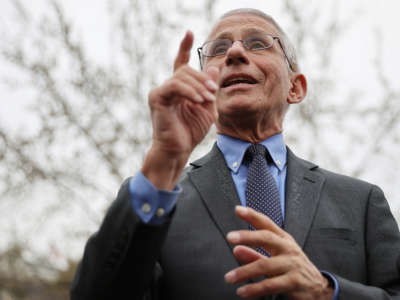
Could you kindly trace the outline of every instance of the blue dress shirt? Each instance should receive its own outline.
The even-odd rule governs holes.
[[[242,205],[246,207],[246,196],[245,198],[246,181],[248,170],[248,165],[242,162],[247,149],[252,143],[224,135],[218,134],[217,145],[223,154],[230,171],[240,200]],[[261,142],[260,144],[264,145],[268,150],[272,159],[272,162],[268,164],[269,170],[276,182],[279,193],[283,219],[284,218],[285,206],[285,190],[286,170],[287,150],[283,140],[282,134],[277,134]]]
[[[129,189],[131,196],[131,202],[134,210],[144,223],[151,224],[161,224],[168,216],[175,206],[178,196],[182,189],[179,185],[175,187],[173,191],[158,190],[153,185],[141,172],[138,172],[135,177],[132,177],[129,183]],[[241,204],[246,207],[246,201],[245,192],[248,167],[243,161],[246,150],[251,143],[225,135],[218,134],[217,145],[223,154],[226,162],[230,170]],[[282,212],[283,219],[285,214],[285,186],[287,167],[287,150],[281,132],[261,142],[269,151],[272,161],[268,165],[271,173],[277,184]],[[322,270],[321,272],[334,286],[335,292],[332,300],[338,300],[339,288],[338,283],[335,277],[331,274]]]
[[[132,177],[129,182],[129,190],[131,197],[131,202],[134,210],[143,222],[149,224],[161,224],[168,216],[175,206],[179,194],[182,190],[180,186],[176,186],[173,191],[159,190],[140,172],[138,172],[135,177]]]

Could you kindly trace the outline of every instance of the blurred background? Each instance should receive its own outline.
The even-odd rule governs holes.
[[[375,183],[384,190],[396,219],[400,221],[400,159],[400,82],[398,76],[400,65],[399,2],[395,0],[376,1],[358,0],[347,1],[287,0],[254,1],[202,0],[195,1],[171,0],[142,1],[138,0],[36,1],[1,0],[0,5],[0,209],[0,300],[44,299],[68,299],[68,290],[88,236],[97,230],[107,208],[113,200],[123,179],[137,172],[151,139],[151,127],[147,105],[147,95],[150,89],[164,81],[172,73],[172,64],[181,39],[188,28],[195,33],[195,48],[201,45],[216,18],[228,10],[240,7],[258,8],[274,16],[296,45],[301,67],[309,82],[309,92],[305,102],[289,110],[284,132],[286,142],[296,154],[329,169]],[[215,140],[215,129],[209,135],[193,154],[193,159],[205,153]],[[198,69],[197,55],[193,48],[190,65]]]

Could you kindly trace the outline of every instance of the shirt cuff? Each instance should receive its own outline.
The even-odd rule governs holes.
[[[132,177],[129,182],[129,189],[132,205],[135,212],[145,224],[162,224],[168,217],[175,206],[179,194],[182,190],[178,184],[172,191],[160,190],[154,187],[154,185],[140,172],[138,172],[135,177]]]
[[[328,279],[329,283],[329,285],[333,287],[334,289],[334,294],[332,298],[332,300],[338,300],[339,298],[339,285],[337,280],[331,273],[324,271],[320,271],[323,276]]]

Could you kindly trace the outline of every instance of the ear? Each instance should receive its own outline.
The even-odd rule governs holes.
[[[307,92],[307,82],[306,78],[303,74],[299,73],[292,73],[290,79],[291,83],[291,87],[288,94],[287,102],[290,104],[297,104],[301,102],[305,97]]]

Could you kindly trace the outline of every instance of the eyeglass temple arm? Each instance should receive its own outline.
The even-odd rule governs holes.
[[[197,51],[199,59],[200,66],[200,70],[203,70],[202,60],[202,56],[201,53],[202,47],[198,47],[200,48],[197,48]]]
[[[274,37],[274,39],[277,39],[280,46],[284,54],[286,61],[287,64],[290,70],[294,71],[291,64],[289,59],[283,46],[279,38],[280,37]]]

